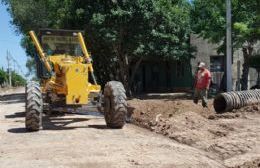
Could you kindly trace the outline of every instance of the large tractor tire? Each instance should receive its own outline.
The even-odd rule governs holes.
[[[26,87],[26,103],[25,110],[26,108],[25,122],[25,126],[28,131],[38,131],[42,126],[42,120],[43,102],[42,95],[39,84],[35,82],[29,82]]]
[[[27,108],[28,104],[27,103],[28,101],[26,100],[30,97],[28,97],[28,93],[32,92],[30,91],[37,89],[40,93],[41,91],[38,83],[34,81],[31,81],[27,83],[25,89],[25,111]]]
[[[125,90],[121,82],[114,81],[110,81],[105,85],[104,92],[104,111],[105,119],[106,123],[109,128],[115,128],[119,129],[123,127],[125,123],[125,120],[127,112],[127,106]]]

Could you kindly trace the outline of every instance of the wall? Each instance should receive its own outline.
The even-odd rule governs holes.
[[[192,36],[191,34],[190,41],[191,45],[196,47],[197,48],[197,52],[195,55],[195,59],[191,59],[192,71],[193,75],[197,67],[197,62],[201,61],[206,63],[206,64],[209,69],[210,65],[210,57],[213,56],[222,56],[225,54],[219,54],[217,53],[217,49],[218,45],[217,44],[213,44],[193,34]],[[244,60],[243,61],[243,56],[242,49],[237,49],[239,50],[234,51],[233,57],[232,72],[232,76],[233,90],[237,89],[236,85],[238,81],[238,62],[240,62],[240,77],[241,79],[242,71],[242,67]],[[252,68],[250,68],[249,75],[249,82],[248,84],[249,88],[256,84],[257,76],[256,70]],[[254,48],[255,48],[254,54],[255,53],[257,52],[260,53],[260,43],[257,43]]]
[[[201,61],[206,63],[207,66],[211,65],[210,64],[210,56],[213,55],[218,55],[216,51],[217,45],[210,43],[206,40],[204,40],[196,35],[192,34],[190,37],[190,43],[191,45],[196,47],[197,51],[194,59],[191,59],[192,73],[194,74],[197,68],[197,63]]]

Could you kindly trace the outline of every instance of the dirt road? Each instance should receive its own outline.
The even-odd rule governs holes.
[[[0,168],[33,168],[40,167],[71,168],[75,167],[79,168],[106,167],[151,167],[158,168],[162,167],[166,168],[181,167],[210,167],[214,168],[221,167],[225,167],[217,160],[213,160],[210,155],[202,151],[180,143],[130,124],[126,125],[123,129],[119,130],[108,129],[105,125],[103,116],[97,115],[88,115],[88,113],[73,115],[68,115],[61,117],[56,117],[44,118],[43,130],[31,133],[26,132],[24,126],[24,90],[20,88],[1,97],[0,108]]]

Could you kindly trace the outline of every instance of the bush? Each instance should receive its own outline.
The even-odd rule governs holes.
[[[0,85],[3,85],[6,80],[7,82],[7,77],[8,77],[7,73],[2,69],[0,69]]]

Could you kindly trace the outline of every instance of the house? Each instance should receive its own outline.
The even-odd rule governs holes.
[[[197,67],[197,63],[200,61],[204,61],[212,73],[212,78],[214,83],[219,87],[221,87],[221,82],[224,74],[225,68],[225,55],[223,54],[219,54],[217,53],[217,49],[218,45],[217,44],[213,44],[201,38],[196,35],[192,34],[190,38],[190,43],[191,45],[196,47],[197,51],[195,55],[195,59],[191,60],[192,73],[194,74]],[[232,76],[233,90],[237,90],[239,89],[239,85],[242,73],[243,57],[242,49],[237,49],[239,50],[234,51],[232,61]],[[250,68],[249,72],[248,83],[248,88],[249,88],[255,85],[257,80],[257,73],[255,69],[254,68]],[[254,53],[260,53],[260,43],[257,43],[255,47],[254,48]]]

